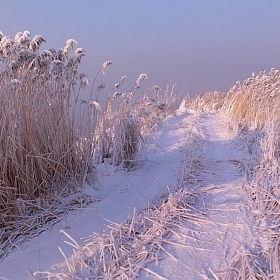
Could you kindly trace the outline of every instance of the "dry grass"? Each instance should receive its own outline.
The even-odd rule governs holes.
[[[175,99],[174,93],[157,89],[150,93],[139,93],[142,81],[148,77],[142,73],[135,82],[130,91],[122,93],[119,91],[126,77],[122,77],[119,83],[115,84],[116,92],[110,94],[103,109],[98,102],[98,95],[105,87],[105,83],[99,84],[94,92],[97,76],[101,73],[105,74],[112,62],[108,61],[104,62],[94,80],[89,100],[85,100],[81,94],[88,83],[86,75],[78,71],[84,51],[81,47],[74,50],[75,40],[69,38],[64,48],[56,50],[51,49],[40,52],[39,47],[45,41],[43,37],[38,35],[32,38],[27,30],[11,38],[0,33],[0,118],[1,122],[0,135],[0,238],[0,258],[6,255],[9,247],[26,237],[38,233],[45,223],[54,219],[65,207],[59,204],[63,197],[75,192],[86,183],[94,183],[90,180],[94,162],[98,163],[107,158],[113,164],[125,167],[133,166],[133,160],[147,133],[165,115],[171,112]],[[149,107],[146,100],[153,96],[155,104]],[[21,221],[26,221],[27,227],[19,227]],[[148,107],[146,116],[142,115],[144,106]]]
[[[158,262],[159,251],[163,250],[168,254],[163,248],[163,244],[169,243],[168,239],[171,234],[175,232],[176,227],[180,227],[185,220],[198,222],[201,218],[197,215],[194,215],[188,205],[188,200],[193,194],[185,190],[175,193],[169,194],[164,203],[158,207],[151,208],[144,212],[134,212],[127,222],[122,224],[110,223],[105,231],[101,234],[93,233],[92,236],[85,241],[85,245],[81,247],[70,237],[71,246],[74,247],[75,252],[71,259],[66,260],[67,271],[58,273],[46,272],[36,272],[33,274],[41,279],[71,279],[78,277],[77,279],[84,279],[87,277],[97,279],[136,279],[142,269],[147,271],[152,274],[158,275],[154,272],[144,267],[150,262]]]
[[[207,112],[216,111],[220,110],[223,105],[226,95],[226,94],[215,91],[213,92],[208,92],[199,94],[192,97],[188,96],[184,98],[184,106],[189,109],[199,111],[197,112],[202,112],[206,111]]]
[[[142,125],[141,126],[141,131],[144,137],[150,134],[152,130],[156,129],[157,125],[167,116],[174,114],[175,110],[175,103],[177,99],[177,96],[175,92],[175,85],[170,86],[166,84],[164,89],[162,89],[158,86],[154,86],[153,88],[146,91],[143,96],[142,100],[138,102],[139,109],[138,112],[138,117],[141,121]]]
[[[119,91],[121,85],[118,86],[118,91],[110,94],[106,101],[104,111],[101,119],[99,123],[97,144],[95,160],[99,163],[106,158],[113,164],[127,167],[131,167],[135,156],[138,150],[145,141],[145,139],[156,126],[168,115],[172,114],[175,110],[174,105],[176,100],[176,96],[174,92],[174,85],[170,90],[167,85],[164,92],[157,86],[152,89],[149,89],[143,92],[139,92],[139,85],[142,80],[140,75],[131,90],[123,93]]]
[[[237,137],[239,146],[247,155],[243,165],[246,173],[247,181],[243,189],[245,200],[245,205],[247,225],[250,235],[248,238],[236,253],[229,266],[228,270],[222,275],[222,279],[280,279],[280,248],[279,244],[280,236],[280,229],[279,225],[280,221],[280,206],[279,202],[280,196],[279,180],[280,176],[280,166],[279,139],[280,135],[279,126],[279,86],[280,76],[278,70],[272,69],[269,74],[262,72],[258,75],[251,78],[244,82],[244,84],[233,88],[229,91],[227,99],[224,104],[223,110],[229,120],[230,127],[234,130],[242,133]]]
[[[280,171],[278,142],[279,144],[279,128],[272,125],[263,127],[262,138],[259,137],[260,133],[259,131],[254,132],[255,136],[259,141],[246,141],[247,148],[248,153],[253,150],[256,154],[253,158],[249,156],[247,164],[244,165],[247,178],[247,183],[243,186],[243,191],[245,199],[245,205],[247,226],[249,230],[249,234],[248,239],[240,246],[230,264],[228,269],[223,276],[223,279],[279,279],[279,264],[280,260],[279,256],[280,252],[279,242],[280,236],[280,228],[279,224],[280,220],[280,206],[279,202],[280,194],[279,183]],[[248,135],[251,140],[253,135]]]
[[[53,204],[48,206],[48,208],[37,208],[32,215],[27,216],[27,215],[11,220],[1,220],[3,227],[1,231],[1,244],[0,248],[1,256],[1,260],[5,257],[16,248],[20,251],[20,243],[26,239],[30,239],[36,236],[45,231],[49,231],[52,226],[58,222],[62,222],[62,224],[65,224],[64,219],[65,214],[74,209],[78,209],[82,208],[91,203],[95,202],[95,199],[90,196],[81,193],[77,193],[74,197],[67,197],[67,199],[61,199],[58,201],[54,201]],[[26,200],[23,205],[21,200],[17,201],[19,210],[22,206],[26,207]],[[31,204],[30,206],[36,207]]]
[[[238,83],[233,87],[230,90],[224,103],[223,108],[224,114],[226,115],[226,119],[231,120],[231,127],[235,130],[243,130],[254,129],[262,127],[267,120],[278,121],[280,117],[279,113],[280,97],[280,75],[279,70],[273,69],[267,74],[264,70],[257,75],[253,74],[251,78],[247,79],[242,85]]]
[[[32,226],[35,221],[30,221],[30,217],[43,210],[51,216],[55,216],[51,209],[57,198],[75,191],[77,187],[83,185],[90,165],[90,160],[93,148],[91,138],[92,131],[88,129],[95,120],[91,118],[84,118],[84,111],[90,111],[90,107],[79,100],[80,91],[87,85],[87,79],[85,75],[78,72],[78,67],[84,54],[84,50],[78,47],[72,55],[70,52],[75,44],[75,40],[68,40],[64,48],[57,50],[51,49],[39,52],[39,48],[44,39],[40,36],[30,37],[29,31],[18,33],[14,39],[7,36],[2,36],[0,42],[0,118],[1,122],[0,141],[0,208],[1,218],[0,222],[1,238],[1,245],[9,237],[9,243],[13,242],[12,236],[18,221],[26,221],[31,231],[42,223]],[[6,253],[2,251],[0,256]]]

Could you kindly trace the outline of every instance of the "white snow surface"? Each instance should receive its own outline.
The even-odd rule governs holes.
[[[160,201],[165,193],[178,187],[181,171],[185,162],[183,158],[188,156],[189,135],[195,135],[199,140],[203,166],[196,176],[196,185],[203,198],[204,204],[200,210],[206,213],[205,221],[195,224],[187,224],[175,235],[171,235],[170,240],[172,244],[165,244],[165,248],[169,255],[162,251],[159,263],[150,263],[147,268],[166,279],[218,279],[218,273],[224,270],[235,252],[246,238],[246,229],[244,221],[244,212],[242,208],[242,184],[244,179],[235,161],[240,157],[239,152],[234,148],[233,139],[216,113],[185,111],[181,107],[175,115],[167,118],[150,137],[147,142],[141,149],[136,159],[134,168],[129,171],[113,167],[107,162],[97,166],[96,171],[98,182],[91,186],[84,188],[80,195],[86,195],[91,196],[93,202],[88,205],[79,207],[68,212],[54,225],[46,231],[35,237],[16,246],[10,254],[0,263],[0,279],[10,280],[33,279],[32,273],[36,271],[48,271],[54,269],[64,263],[64,258],[58,249],[59,246],[68,258],[72,254],[72,248],[63,242],[68,239],[60,230],[64,230],[82,246],[84,238],[89,236],[93,232],[102,232],[109,221],[121,223],[132,213],[134,208],[138,211],[145,209],[150,204]],[[138,279],[159,279],[158,277],[146,271],[142,271]]]

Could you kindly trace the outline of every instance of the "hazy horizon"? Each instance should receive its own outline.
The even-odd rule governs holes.
[[[242,81],[248,78],[252,72],[269,71],[271,67],[279,68],[280,58],[280,19],[279,15],[280,7],[280,1],[242,0],[221,2],[212,0],[196,1],[179,0],[173,1],[158,0],[150,1],[97,1],[49,0],[45,2],[32,0],[25,1],[15,0],[1,2],[2,14],[0,20],[0,30],[6,35],[12,37],[19,31],[29,30],[32,36],[41,34],[48,42],[41,45],[40,51],[51,47],[56,48],[64,47],[65,41],[70,38],[77,40],[78,46],[85,49],[86,55],[83,59],[81,70],[87,74],[90,82],[92,82],[102,62],[110,59],[114,64],[105,75],[99,77],[98,82],[102,79],[108,82],[107,93],[122,75],[128,76],[127,85],[128,89],[140,73],[146,73],[149,78],[143,86],[148,87],[155,84],[162,85],[166,82],[170,84],[177,83],[177,89],[182,93],[191,93],[217,90],[225,92],[239,80]]]

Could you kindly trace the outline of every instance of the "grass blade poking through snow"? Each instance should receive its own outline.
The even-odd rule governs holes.
[[[189,206],[189,199],[193,204],[193,193],[185,190],[182,190],[175,193],[170,193],[163,204],[157,207],[154,207],[144,212],[138,212],[134,211],[132,216],[126,223],[122,224],[110,223],[107,229],[101,234],[93,233],[91,237],[87,239],[83,247],[76,250],[72,258],[74,263],[67,265],[72,268],[62,273],[42,272],[37,272],[33,274],[41,279],[72,279],[76,277],[89,277],[97,279],[136,279],[141,269],[145,267],[147,263],[158,260],[159,251],[163,250],[163,246],[175,229],[176,225],[180,226],[184,220],[193,221],[197,222],[201,219],[199,214],[193,215],[192,210]]]

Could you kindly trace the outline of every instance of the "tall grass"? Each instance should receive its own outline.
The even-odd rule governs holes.
[[[231,129],[236,132],[240,133],[238,145],[247,155],[243,165],[246,173],[246,182],[243,189],[245,200],[245,205],[247,226],[249,230],[249,237],[236,253],[223,277],[225,279],[279,279],[280,264],[280,249],[279,244],[280,236],[279,232],[280,210],[279,199],[280,189],[279,185],[280,167],[280,157],[279,148],[280,140],[279,127],[280,77],[279,70],[273,69],[267,74],[263,71],[258,75],[254,74],[242,84],[239,83],[230,90],[224,103],[222,111],[228,122]]]
[[[184,107],[185,107],[192,110],[196,110],[197,112],[201,112],[205,111],[209,112],[210,111],[214,112],[217,111],[222,108],[226,95],[227,94],[216,91],[212,91],[214,92],[207,92],[198,94],[194,96],[187,95],[184,99],[183,102]]]
[[[174,87],[163,92],[158,86],[152,90],[141,90],[140,86],[147,77],[144,73],[137,78],[130,90],[121,91],[126,77],[122,77],[119,83],[115,83],[115,92],[110,93],[103,108],[98,102],[100,92],[106,90],[105,83],[95,86],[98,75],[107,71],[112,62],[108,61],[103,63],[93,82],[90,96],[86,101],[81,94],[89,82],[85,74],[79,72],[79,66],[85,53],[82,48],[73,49],[77,42],[73,39],[69,39],[63,48],[39,51],[40,45],[46,41],[39,35],[32,37],[28,31],[16,33],[15,39],[0,33],[0,161],[0,244],[0,257],[4,255],[8,246],[12,246],[15,239],[28,231],[20,226],[24,220],[28,225],[29,232],[39,227],[30,217],[34,216],[38,220],[40,225],[56,217],[54,207],[62,197],[76,191],[86,183],[94,183],[90,179],[94,164],[103,162],[105,159],[118,166],[131,167],[136,153],[151,129],[167,114],[173,113],[175,100]],[[41,212],[40,220],[36,215]]]
[[[45,41],[43,37],[38,35],[32,38],[27,30],[17,34],[14,39],[0,34],[0,119],[1,123],[0,134],[0,208],[1,218],[0,222],[1,236],[1,241],[11,237],[11,231],[19,225],[17,221],[24,220],[29,216],[37,212],[48,208],[59,197],[73,191],[82,184],[87,173],[93,148],[91,138],[92,131],[88,128],[97,120],[91,118],[85,118],[85,111],[90,112],[90,107],[84,104],[79,99],[80,92],[88,83],[86,75],[77,71],[85,52],[81,47],[70,53],[77,41],[72,39],[68,40],[64,48],[56,50],[52,49],[39,52],[40,45]]]
[[[121,92],[118,84],[118,90],[110,94],[105,103],[104,110],[100,123],[98,134],[97,145],[95,153],[97,162],[101,162],[107,158],[112,164],[119,165],[123,165],[129,168],[133,163],[134,158],[141,144],[145,143],[145,139],[149,134],[159,123],[166,116],[174,113],[175,109],[174,105],[176,100],[176,96],[173,85],[170,89],[167,84],[163,92],[158,86],[146,90],[142,92],[139,87],[143,77],[148,78],[141,73],[130,91]]]
[[[73,47],[75,40],[68,40],[64,49],[57,50],[51,49],[39,53],[38,48],[44,40],[41,36],[36,36],[32,39],[27,31],[16,35],[15,39],[3,36],[0,42],[1,65],[0,80],[0,104],[1,108],[0,115],[1,124],[0,143],[0,176],[1,188],[0,199],[1,203],[0,210],[6,216],[13,216],[26,215],[30,210],[27,204],[24,212],[16,207],[15,201],[20,199],[21,202],[28,201],[28,205],[41,206],[60,193],[69,191],[82,181],[89,161],[90,151],[90,143],[83,143],[83,150],[81,146],[81,140],[89,137],[91,132],[86,130],[89,120],[81,119],[81,105],[78,100],[79,91],[87,81],[85,75],[78,73],[78,66],[85,51],[79,48],[69,57],[69,52]]]
[[[231,120],[232,125],[232,129],[242,130],[243,129],[253,129],[262,127],[267,120],[279,120],[280,116],[279,112],[280,98],[280,71],[273,68],[269,73],[262,71],[257,75],[253,73],[252,76],[243,83],[237,82],[236,85],[229,90],[227,97],[223,106],[229,120]]]

